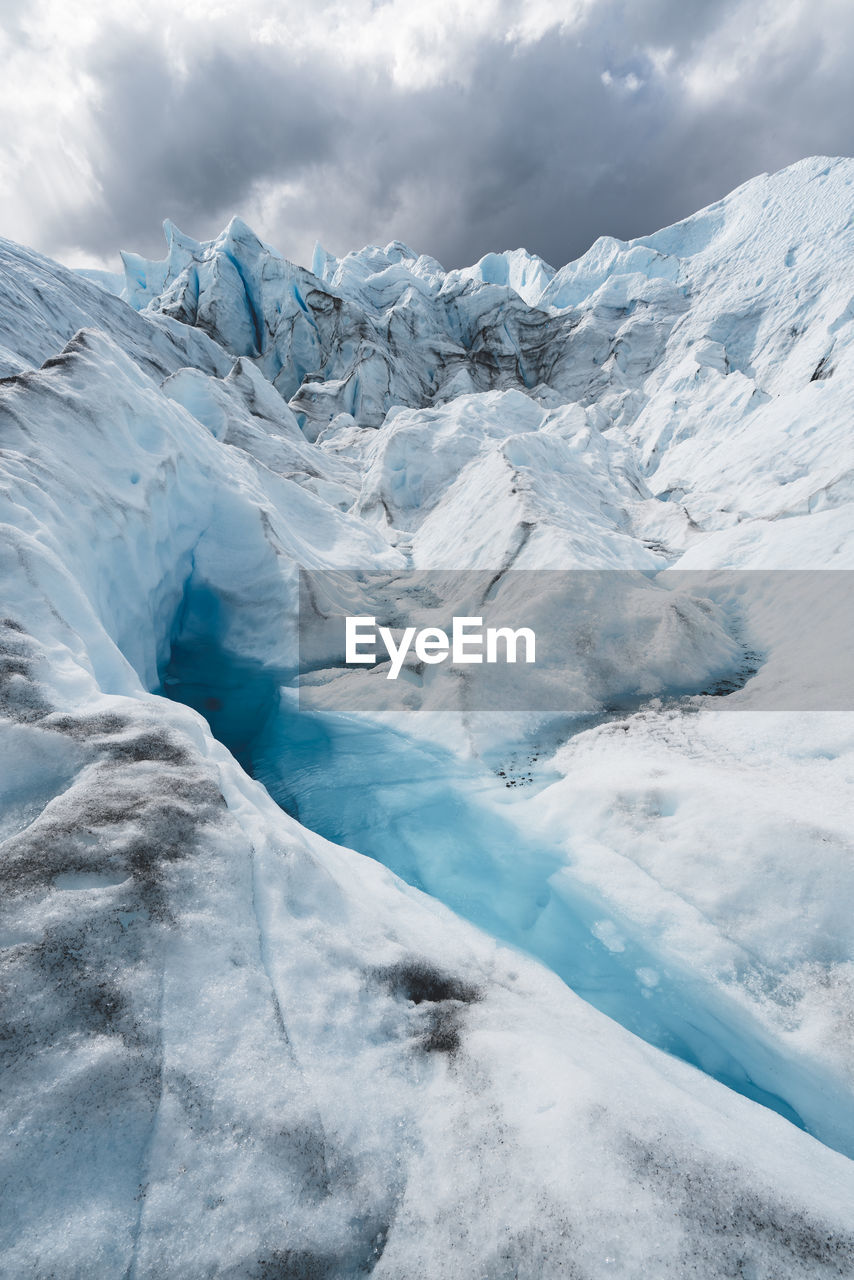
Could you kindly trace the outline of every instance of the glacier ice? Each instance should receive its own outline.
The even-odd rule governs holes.
[[[816,158],[754,181],[677,226],[626,244],[607,237],[558,272],[520,249],[454,272],[398,242],[337,257],[318,247],[310,272],[286,261],[236,218],[217,240],[199,244],[167,223],[167,258],[153,263],[126,253],[122,273],[91,279],[0,241],[0,840],[4,1066],[0,1274],[12,1277],[376,1277],[843,1276],[854,1270],[854,1099],[850,1066],[854,1000],[850,823],[854,722],[846,711],[762,711],[762,691],[839,657],[793,632],[761,590],[746,602],[745,628],[760,669],[730,698],[641,698],[619,705],[625,672],[575,664],[589,701],[574,719],[407,710],[399,700],[342,715],[332,680],[316,672],[301,711],[295,703],[298,570],[493,571],[511,592],[516,570],[638,570],[664,584],[684,570],[808,570],[802,606],[828,638],[834,601],[821,574],[852,568],[852,161]],[[698,681],[713,650],[711,629],[692,658]]]

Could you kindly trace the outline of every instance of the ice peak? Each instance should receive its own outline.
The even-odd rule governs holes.
[[[751,377],[770,359],[742,334],[737,338],[717,315],[737,314],[746,297],[756,296],[754,311],[792,311],[790,327],[799,328],[807,294],[796,304],[788,273],[809,258],[813,283],[827,289],[839,273],[826,260],[829,244],[845,256],[854,160],[813,157],[774,174],[757,176],[720,200],[666,228],[628,241],[602,235],[583,256],[557,270],[525,248],[486,253],[472,266],[449,271],[400,240],[368,245],[338,257],[317,244],[309,271],[284,259],[237,216],[216,239],[197,242],[166,221],[167,257],[159,263],[124,253],[125,296],[138,310],[149,309],[203,330],[232,355],[251,358],[293,408],[312,437],[342,412],[364,425],[379,426],[393,404],[418,408],[465,393],[517,386],[529,391],[577,379],[580,396],[604,377],[619,325],[587,367],[577,340],[570,357],[561,328],[573,329],[572,312],[629,316],[637,307],[655,308],[657,332],[667,333],[689,298],[709,299],[708,339],[726,350],[719,360]],[[543,344],[532,311],[567,314]],[[724,307],[720,264],[726,261],[732,295]],[[616,370],[625,358],[626,345],[620,328]],[[811,373],[825,353],[817,339]]]

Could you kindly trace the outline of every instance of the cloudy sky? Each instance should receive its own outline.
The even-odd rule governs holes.
[[[306,262],[317,239],[333,252],[398,238],[454,267],[492,250],[523,245],[558,265],[580,254],[598,234],[641,235],[688,214],[752,176],[808,155],[854,153],[854,7],[849,0],[343,0],[143,0],[0,0],[0,234],[27,243],[72,264],[110,265],[119,247],[162,257],[161,219],[168,216],[197,239],[215,235],[235,212],[290,258]]]

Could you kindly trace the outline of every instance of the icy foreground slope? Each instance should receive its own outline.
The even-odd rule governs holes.
[[[850,1075],[852,1019],[851,715],[756,711],[758,691],[814,657],[758,597],[744,622],[762,667],[722,713],[709,698],[599,718],[633,673],[576,663],[586,719],[573,727],[442,719],[427,716],[341,717],[321,679],[312,716],[295,719],[287,692],[295,671],[296,568],[642,568],[723,567],[852,568],[851,471],[854,162],[819,160],[755,181],[684,224],[627,246],[606,240],[559,273],[517,251],[453,273],[397,244],[335,259],[319,250],[312,274],[285,262],[237,222],[208,246],[171,232],[164,264],[126,257],[125,301],[24,249],[0,244],[2,527],[0,822],[5,1006],[0,1274],[11,1276],[354,1277],[846,1276],[854,1271],[854,1105]],[[675,624],[669,657],[684,658],[687,633]],[[534,783],[510,792],[497,767]],[[171,687],[207,717],[160,695]],[[640,1037],[697,1061],[700,1071]]]

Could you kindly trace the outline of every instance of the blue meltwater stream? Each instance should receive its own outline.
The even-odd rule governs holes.
[[[269,671],[234,658],[210,641],[175,642],[159,692],[202,712],[219,740],[282,807],[312,831],[373,858],[493,936],[541,960],[589,1003],[650,1043],[682,1059],[849,1155],[854,1154],[854,1121],[807,1068],[791,1062],[734,1001],[689,972],[670,972],[657,955],[621,928],[623,950],[611,950],[596,936],[595,923],[611,913],[566,871],[566,854],[521,829],[503,781],[486,767],[382,725],[352,716],[300,712]]]

